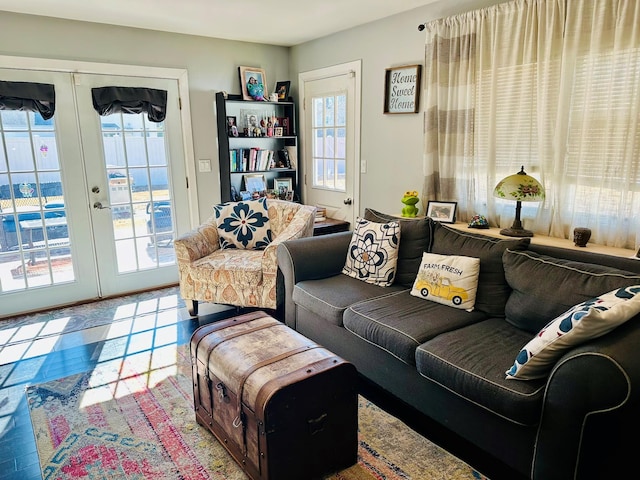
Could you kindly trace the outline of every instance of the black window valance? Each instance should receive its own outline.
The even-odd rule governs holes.
[[[40,113],[44,120],[49,120],[54,116],[55,108],[55,92],[54,85],[28,82],[20,82],[0,81],[0,110],[9,110],[28,111]]]
[[[109,87],[92,88],[93,106],[100,116],[104,116],[116,113],[123,113],[138,114],[146,111],[149,120],[153,122],[161,122],[165,119],[167,102],[167,92],[163,90],[144,88],[122,87],[109,86]]]

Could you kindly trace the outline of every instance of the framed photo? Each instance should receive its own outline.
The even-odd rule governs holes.
[[[399,67],[387,68],[385,74],[384,110],[384,114],[410,113],[417,113],[419,108],[419,97],[421,86],[420,80],[421,76],[421,65],[408,65]]]
[[[237,120],[235,116],[227,116],[226,119],[227,131],[229,136],[233,136],[237,137],[239,135],[238,131]]]
[[[259,100],[266,101],[268,97],[266,74],[264,69],[251,67],[239,66],[239,73],[240,83],[243,99],[246,100]]]
[[[256,192],[262,192],[266,190],[266,185],[265,178],[263,174],[248,174],[244,176],[245,190],[251,193]]]
[[[278,101],[287,101],[289,97],[289,93],[291,81],[280,81],[276,83],[274,91],[278,94]]]
[[[287,192],[293,191],[292,182],[292,178],[288,177],[277,177],[279,178],[274,178],[274,190],[282,191]]]
[[[426,216],[431,218],[436,221],[444,223],[454,223],[456,217],[455,215],[457,206],[457,202],[451,202],[429,201],[427,207]]]
[[[283,127],[275,127],[274,132],[274,136],[277,137],[282,137],[283,135]]]
[[[293,190],[289,190],[291,191],[287,191],[285,195],[285,200],[289,201],[293,201],[294,199],[294,194]]]

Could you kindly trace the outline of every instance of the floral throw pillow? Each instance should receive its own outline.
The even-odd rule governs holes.
[[[214,206],[220,244],[221,249],[235,248],[240,249],[264,249],[272,240],[272,233],[270,228],[266,198],[257,200],[234,202],[230,202]]]
[[[399,222],[377,223],[358,218],[355,227],[349,247],[346,261],[342,273],[356,279],[369,283],[381,286],[388,286],[392,284],[395,278],[400,238],[400,227]]]
[[[528,380],[547,376],[556,362],[566,351],[583,342],[602,336],[640,313],[640,284],[617,289],[605,294],[574,306],[550,322],[530,341],[526,344],[518,354],[512,367],[505,372],[507,379]]]

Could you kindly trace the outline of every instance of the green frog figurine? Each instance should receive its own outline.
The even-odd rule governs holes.
[[[412,218],[417,216],[418,211],[418,207],[415,206],[419,201],[418,191],[406,191],[401,201],[405,205],[402,209],[401,217],[408,217]]]

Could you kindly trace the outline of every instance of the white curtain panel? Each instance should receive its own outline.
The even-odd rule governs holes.
[[[524,168],[526,172],[540,180],[546,190],[546,200],[540,203],[523,204],[522,217],[524,227],[540,234],[571,238],[574,227],[592,228],[592,242],[619,247],[636,248],[640,243],[640,44],[640,3],[636,0],[517,0],[457,16],[433,21],[426,25],[425,89],[424,200],[458,201],[459,218],[464,221],[476,213],[486,215],[494,226],[510,227],[515,213],[515,203],[492,198],[493,187],[503,178]]]

